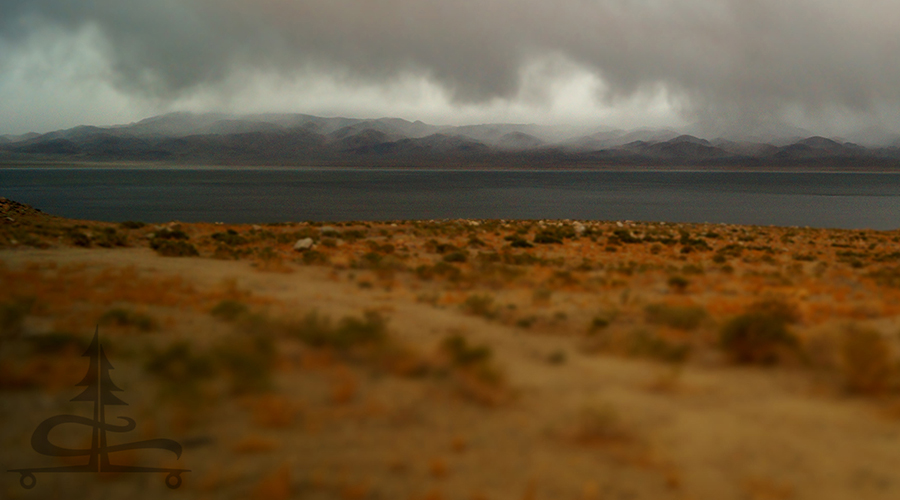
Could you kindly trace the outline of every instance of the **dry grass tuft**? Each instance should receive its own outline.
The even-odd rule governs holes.
[[[299,410],[298,406],[283,396],[277,395],[265,395],[257,398],[252,406],[253,416],[252,420],[255,425],[264,428],[286,428],[292,426],[295,422]]]
[[[569,438],[579,444],[592,446],[616,443],[628,443],[635,440],[633,433],[624,425],[618,412],[611,405],[603,404],[583,408],[579,413],[573,426],[567,433]]]
[[[754,499],[777,500],[789,500],[795,497],[795,492],[793,486],[786,484],[781,484],[769,479],[761,478],[750,478],[743,481],[742,488],[749,497]]]
[[[447,369],[452,373],[456,388],[459,394],[468,400],[487,406],[495,406],[510,400],[512,395],[501,372],[492,362],[493,352],[487,345],[471,345],[461,334],[447,336],[441,343],[439,347],[438,357],[443,359]]]
[[[848,389],[853,393],[866,394],[879,394],[885,392],[889,385],[893,370],[890,348],[886,340],[878,331],[851,326],[844,332],[840,346],[842,372]]]
[[[291,498],[293,492],[290,469],[287,464],[283,464],[269,475],[261,479],[252,492],[251,498],[263,500],[286,500]]]
[[[346,404],[354,400],[358,393],[359,383],[356,376],[350,370],[345,367],[340,367],[332,373],[330,397],[331,403],[339,405]]]
[[[340,495],[342,500],[364,500],[371,497],[372,492],[372,488],[366,481],[358,484],[347,485],[341,488]]]
[[[460,453],[466,451],[468,445],[467,441],[463,436],[457,435],[452,438],[451,443],[451,449],[455,452]]]
[[[442,479],[446,477],[449,473],[449,468],[447,462],[443,458],[437,457],[430,460],[428,468],[429,472],[434,478],[438,479]]]
[[[80,357],[81,351],[73,345],[55,354],[40,354],[27,357],[23,359],[4,359],[0,367],[0,390],[21,390],[33,388],[39,388],[53,392],[63,390],[70,387],[84,376],[84,362]]]
[[[277,442],[271,439],[267,439],[257,435],[249,435],[239,441],[232,446],[232,451],[239,454],[249,454],[266,453],[274,450],[278,448]]]
[[[646,306],[645,313],[647,322],[656,325],[662,325],[681,330],[693,330],[700,326],[702,322],[706,319],[708,315],[705,309],[699,306],[693,305],[678,305],[663,303],[654,303]]]

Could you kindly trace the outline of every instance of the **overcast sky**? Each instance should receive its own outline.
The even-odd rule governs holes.
[[[900,2],[893,0],[561,0],[1,0],[0,5],[0,133],[42,132],[84,124],[106,125],[136,121],[152,115],[175,110],[242,112],[272,111],[360,117],[394,116],[438,124],[498,122],[570,123],[624,127],[701,125],[711,133],[742,131],[754,133],[786,123],[833,136],[872,126],[900,131]]]

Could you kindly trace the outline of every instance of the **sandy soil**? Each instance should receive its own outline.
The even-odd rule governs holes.
[[[108,420],[127,415],[138,423],[131,433],[109,433],[110,444],[155,438],[173,438],[185,447],[179,460],[162,450],[112,453],[111,462],[190,468],[177,492],[167,489],[161,474],[38,474],[34,489],[22,489],[18,473],[8,473],[0,491],[5,498],[155,498],[165,495],[198,498],[421,499],[791,499],[898,498],[900,494],[900,391],[897,384],[900,300],[895,273],[898,232],[571,221],[455,221],[258,226],[172,225],[134,227],[55,218],[8,205],[0,236],[3,335],[0,350],[0,465],[7,469],[85,463],[86,457],[53,458],[32,450],[31,434],[44,419],[63,413],[91,417],[91,403],[71,402],[90,361],[81,355],[98,324],[113,379],[128,406],[107,407]],[[752,337],[752,347],[731,347],[722,339],[740,316],[762,317],[785,337]],[[61,446],[89,446],[90,427],[71,425],[58,427],[49,437]],[[166,256],[162,240],[190,243],[200,256]],[[314,247],[296,252],[295,241],[311,237]]]

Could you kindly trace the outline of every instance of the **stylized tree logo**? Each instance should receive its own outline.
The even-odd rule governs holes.
[[[166,485],[174,490],[182,484],[181,473],[191,471],[186,469],[131,466],[111,464],[108,454],[127,450],[142,449],[161,449],[171,451],[180,459],[182,447],[178,442],[168,439],[154,439],[109,446],[106,432],[128,432],[136,427],[135,421],[127,417],[117,417],[127,423],[120,425],[106,423],[105,405],[128,405],[112,393],[123,391],[111,381],[109,372],[113,367],[105,355],[96,330],[92,342],[83,356],[90,358],[90,367],[83,380],[75,385],[86,389],[70,401],[94,402],[93,419],[74,415],[58,415],[44,420],[34,431],[31,441],[32,448],[37,452],[47,456],[64,457],[89,456],[88,463],[83,465],[37,468],[13,469],[7,471],[21,473],[20,483],[23,488],[30,489],[37,485],[34,473],[87,472],[149,473],[167,472]],[[66,423],[92,426],[91,448],[82,449],[70,449],[57,446],[51,443],[48,436],[53,428]]]

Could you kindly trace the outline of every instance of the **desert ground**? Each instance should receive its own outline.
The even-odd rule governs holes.
[[[4,469],[2,498],[199,498],[469,500],[492,499],[897,499],[900,489],[900,232],[621,221],[459,220],[260,224],[101,222],[63,219],[10,200],[0,200],[0,464]],[[85,464],[87,456],[48,457],[32,449],[32,433],[47,419],[63,413],[91,418],[92,403],[76,400],[91,359],[83,356],[96,330],[112,369],[108,372],[124,405],[105,407],[107,423],[123,415],[137,422],[132,432],[109,432],[109,445],[165,437],[184,446],[179,459],[167,450],[143,449],[109,453],[110,463],[188,469],[178,489],[167,489],[165,473],[37,473],[34,488],[22,488],[16,469]],[[65,423],[49,433],[50,442],[65,448],[90,448],[92,427]]]

